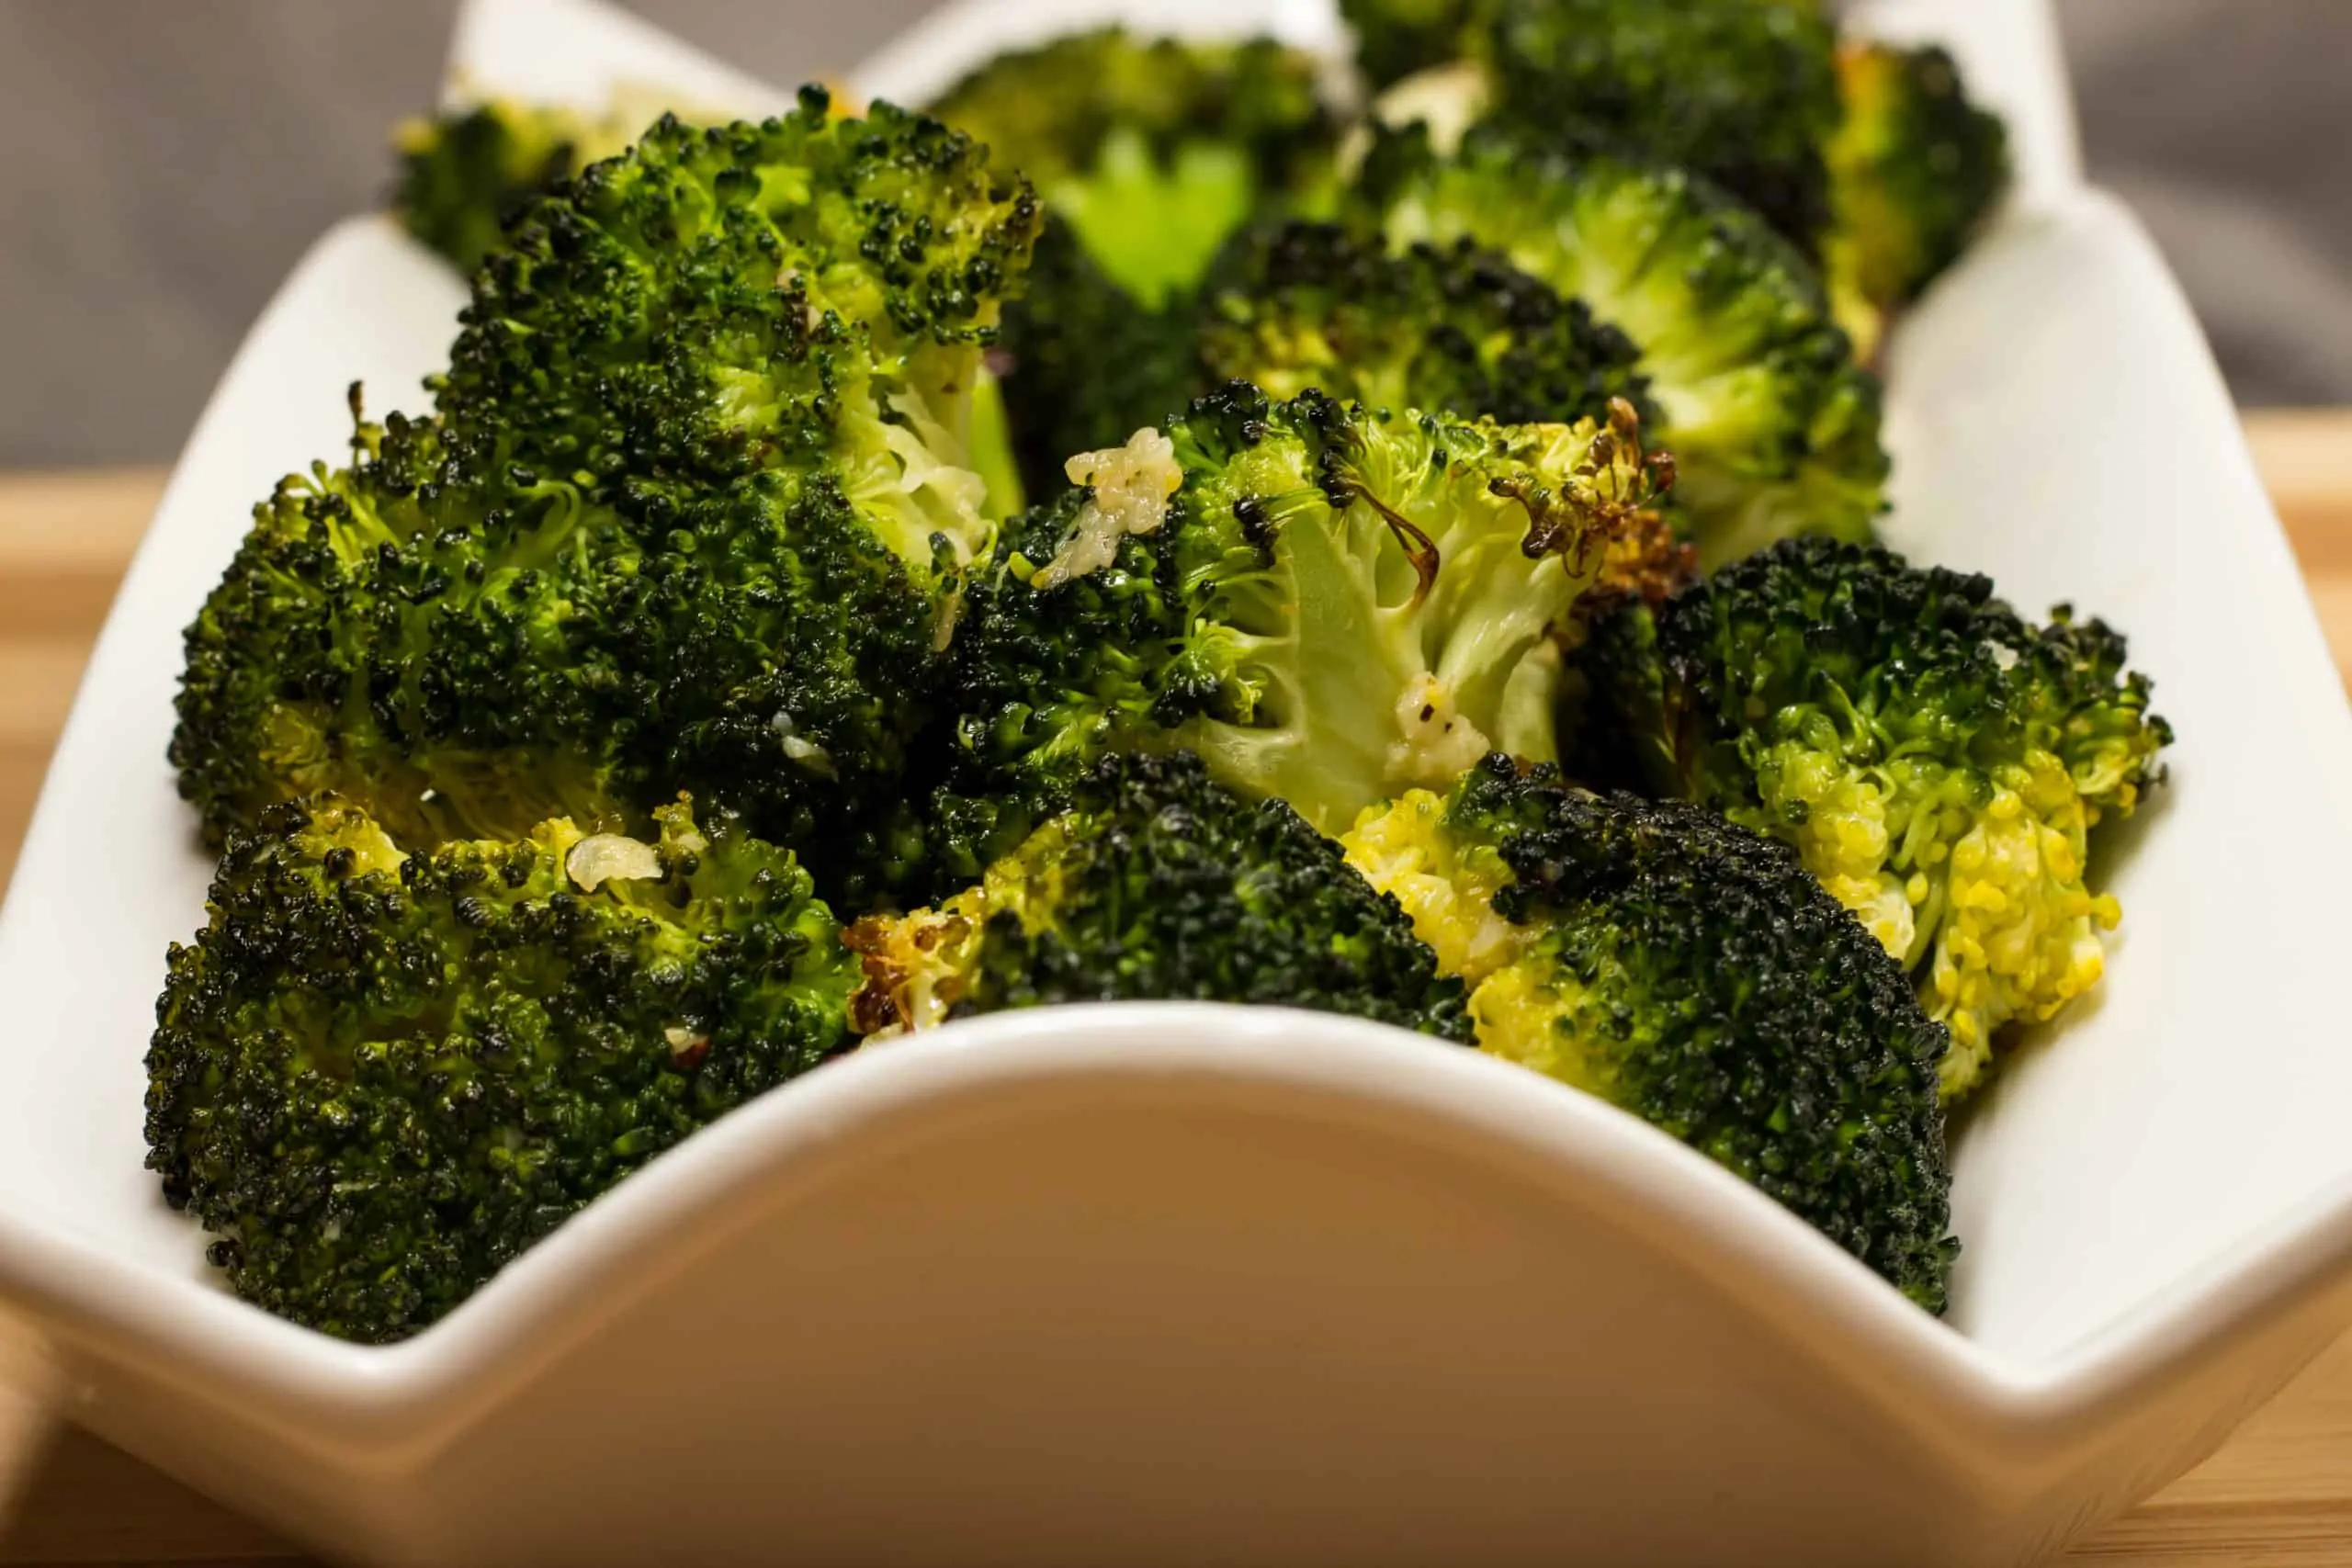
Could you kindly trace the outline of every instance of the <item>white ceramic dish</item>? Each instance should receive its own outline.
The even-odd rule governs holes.
[[[449,338],[458,284],[379,219],[339,227],[301,264],[254,330],[197,430],[93,660],[0,923],[0,1292],[48,1346],[73,1418],[325,1551],[400,1564],[859,1561],[1994,1564],[2031,1560],[2191,1463],[2352,1317],[2352,1063],[2334,969],[2352,864],[2352,723],[2297,575],[2185,305],[2133,220],[2079,182],[2049,21],[2034,0],[1886,6],[1883,25],[1944,34],[2018,127],[2025,172],[2017,210],[1903,330],[1894,369],[1901,541],[1928,558],[1991,570],[2030,608],[2064,593],[2127,625],[2180,735],[2173,784],[2110,857],[2128,919],[2099,1000],[2021,1054],[1958,1140],[1957,1223],[1968,1247],[1948,1321],[1926,1318],[1789,1215],[1675,1142],[1575,1093],[1473,1055],[1333,1017],[1187,1006],[1071,1010],[989,1019],[832,1066],[731,1117],[632,1179],[413,1342],[363,1349],[292,1328],[222,1294],[141,1163],[141,1058],[164,945],[198,924],[206,870],[162,759],[183,626],[277,474],[341,449],[344,384],[363,376],[378,410],[408,402]],[[666,72],[687,91],[766,93],[602,9],[551,0],[481,0],[458,51],[478,84],[556,94]],[[913,96],[1008,34],[1102,6],[965,3],[877,61],[869,87]],[[1300,6],[1282,25],[1329,39],[1329,15]]]

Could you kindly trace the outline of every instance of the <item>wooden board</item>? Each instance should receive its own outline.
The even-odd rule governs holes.
[[[119,573],[153,509],[164,476],[155,469],[0,477],[0,885],[5,885],[50,751]],[[2214,1458],[2078,1549],[2068,1562],[2126,1568],[2352,1568],[2352,1337],[2346,1338],[2249,1423]],[[289,1567],[303,1561],[273,1536],[92,1438],[67,1432],[40,1466],[0,1544],[0,1563],[144,1563],[155,1568]],[[2246,423],[2258,461],[2289,529],[2347,682],[2352,684],[2352,411],[2251,415]]]

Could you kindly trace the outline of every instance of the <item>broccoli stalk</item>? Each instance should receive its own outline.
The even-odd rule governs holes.
[[[271,807],[257,831],[233,837],[210,890],[208,925],[189,945],[174,944],[149,1055],[146,1138],[166,1197],[216,1235],[209,1256],[244,1299],[307,1325],[358,1341],[398,1339],[434,1322],[580,1207],[697,1128],[842,1048],[858,970],[803,869],[721,812],[696,819],[684,801],[660,809],[654,843],[549,821],[522,840],[454,843],[407,855],[358,807],[326,798]]]
[[[1690,805],[1568,790],[1550,767],[1528,770],[1501,756],[1488,758],[1444,794],[1419,790],[1365,812],[1341,841],[1350,863],[1401,904],[1444,968],[1471,985],[1468,1007],[1479,1048],[1605,1099],[1692,1145],[1796,1213],[1930,1311],[1941,1312],[1956,1243],[1948,1237],[1949,1181],[1935,1071],[1945,1032],[1923,1015],[1898,967],[1781,846]]]
[[[2087,886],[2088,834],[2102,820],[2128,816],[2160,773],[2156,759],[2172,730],[2149,711],[2150,682],[2127,671],[2125,640],[2098,620],[2078,625],[2064,606],[2046,627],[2026,624],[1977,576],[1912,567],[1883,548],[1792,540],[1682,592],[1657,607],[1630,603],[1597,625],[1583,663],[1597,698],[1580,746],[1587,772],[1711,806],[1797,848],[1806,864],[1915,976],[1928,1013],[1950,1027],[1952,1045],[1939,1069],[1946,1095],[1962,1096],[1983,1079],[1998,1032],[2013,1021],[2050,1019],[2101,977],[2103,931],[2120,919],[2116,900]]]

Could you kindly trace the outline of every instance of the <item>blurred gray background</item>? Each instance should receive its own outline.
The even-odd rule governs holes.
[[[432,102],[455,0],[0,0],[0,468],[168,461],[235,344],[295,257],[332,220],[379,201],[388,177],[387,128]],[[2243,404],[2352,403],[2352,96],[2342,81],[2352,54],[2352,0],[2058,0],[2074,62],[2092,174],[2132,199],[2154,229],[2206,320]],[[638,12],[759,74],[787,81],[848,67],[933,0],[628,0]]]

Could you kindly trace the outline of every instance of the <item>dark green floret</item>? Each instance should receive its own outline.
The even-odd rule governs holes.
[[[1610,157],[1557,155],[1493,127],[1471,134],[1453,157],[1437,156],[1423,128],[1376,134],[1351,203],[1360,219],[1380,225],[1393,248],[1467,242],[1501,256],[1629,338],[1660,419],[1645,434],[1677,457],[1679,506],[1694,520],[1701,552],[1710,562],[1728,561],[1794,532],[1865,538],[1882,509],[1888,460],[1879,439],[1881,386],[1857,361],[1812,268],[1754,215],[1680,170]]]
[[[430,1325],[580,1208],[695,1130],[842,1048],[857,964],[792,856],[747,836],[732,817],[664,807],[657,842],[583,835],[568,821],[545,824],[525,840],[455,843],[407,856],[358,808],[328,798],[272,807],[257,831],[233,837],[213,884],[206,929],[172,951],[149,1057],[146,1138],[166,1197],[216,1235],[209,1253],[241,1297],[292,1320],[351,1340],[396,1340]]]
[[[1248,380],[1283,399],[1315,389],[1374,408],[1426,410],[1518,423],[1608,419],[1612,400],[1625,398],[1648,418],[1647,390],[1629,339],[1545,284],[1466,241],[1390,253],[1375,231],[1321,220],[1290,220],[1246,230],[1228,243],[1199,292],[1146,310],[1109,280],[1060,226],[1050,223],[1038,246],[1029,302],[1008,321],[1005,346],[1021,371],[1009,382],[1033,491],[1050,495],[1069,455],[1117,444],[1229,381]],[[1051,332],[1031,330],[1048,299],[1055,319]]]
[[[1583,663],[1597,696],[1577,761],[1586,773],[1702,803],[1788,843],[1914,976],[1928,1014],[1950,1025],[1953,1045],[1940,1070],[1948,1095],[1966,1093],[1987,1071],[1998,1033],[2012,1021],[2049,1019],[2100,978],[2102,933],[2120,919],[2116,900],[2087,886],[2088,835],[2103,820],[2128,816],[2161,773],[2156,758],[2172,730],[2149,710],[2151,682],[2128,669],[2125,639],[2100,621],[2079,622],[2062,605],[2044,626],[2022,620],[1982,576],[1911,566],[1890,551],[1809,539],[1777,546],[1655,607],[1629,604],[1597,625]]]
[[[1501,756],[1481,763],[1444,795],[1419,791],[1363,818],[1343,841],[1350,862],[1403,904],[1446,968],[1472,985],[1469,1009],[1480,1048],[1604,1098],[1689,1144],[1799,1214],[1929,1311],[1941,1312],[1957,1243],[1948,1235],[1950,1183],[1936,1076],[1946,1032],[1924,1015],[1899,967],[1783,847],[1696,807],[1565,788],[1553,768],[1527,771]]]
[[[833,479],[821,473],[797,489],[764,474],[695,502],[669,530],[653,531],[560,483],[447,479],[435,431],[394,419],[387,428],[366,427],[354,466],[285,481],[190,629],[172,758],[215,843],[274,802],[332,787],[363,803],[406,843],[517,835],[553,814],[601,828],[632,828],[682,780],[757,813],[774,835],[805,841],[855,806],[854,792],[896,776],[936,657],[941,587],[879,547]]]
[[[990,552],[996,523],[967,445],[975,383],[1004,300],[1022,285],[1035,200],[959,133],[883,106],[867,119],[834,119],[813,91],[792,117],[702,132],[664,119],[640,144],[534,205],[480,273],[434,421],[361,425],[349,468],[289,479],[263,508],[237,560],[192,629],[173,759],[214,843],[272,801],[330,786],[356,797],[408,842],[516,834],[552,813],[634,829],[681,787],[751,817],[759,832],[831,863],[871,858],[874,815],[897,798],[910,741],[930,717],[969,564]]]
[[[1248,795],[1281,795],[1325,831],[1405,786],[1446,781],[1492,747],[1540,761],[1555,752],[1552,711],[1562,667],[1557,641],[1612,544],[1646,512],[1650,478],[1629,407],[1611,423],[1506,425],[1342,405],[1317,391],[1283,402],[1238,383],[1197,401],[1182,419],[1080,465],[1087,488],[1007,526],[991,566],[977,575],[954,655],[959,789],[1002,804],[1017,829],[1057,808],[1067,783],[1104,752],[1182,746],[1200,752],[1218,780]]]
[[[1132,999],[1195,999],[1301,1007],[1367,1018],[1462,1042],[1469,1039],[1459,982],[1445,978],[1399,908],[1347,865],[1336,846],[1279,799],[1250,802],[1216,784],[1197,758],[1182,754],[1105,760],[1077,784],[1069,808],[1046,821],[970,887],[930,909],[858,921],[846,939],[864,957],[866,978],[853,1012],[865,1033],[925,1027],[953,1018],[1030,1006]]]
[[[563,191],[531,207],[480,275],[435,401],[442,421],[496,464],[520,464],[658,525],[708,488],[757,473],[830,469],[885,544],[908,561],[927,562],[934,533],[966,554],[984,545],[986,527],[967,470],[969,398],[982,349],[994,341],[1002,304],[1021,290],[1038,219],[1035,195],[984,147],[935,121],[878,104],[865,118],[831,118],[829,98],[813,87],[792,116],[698,130],[664,117],[626,155],[594,165]],[[932,481],[908,490],[910,469]]]

